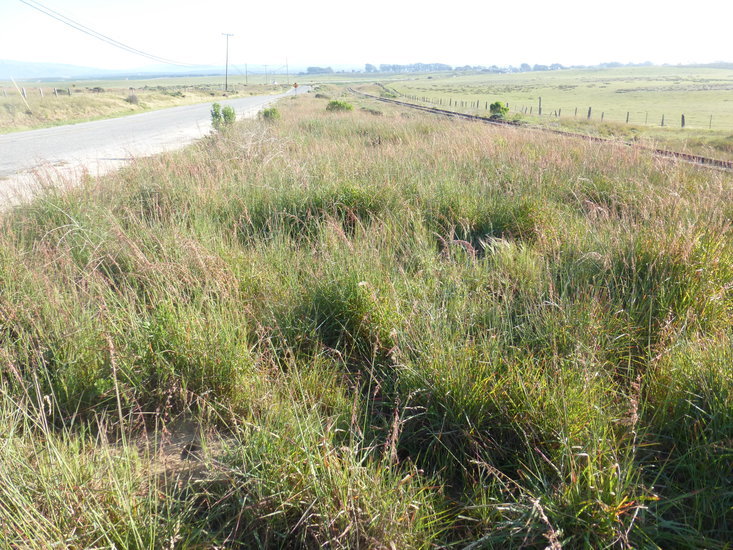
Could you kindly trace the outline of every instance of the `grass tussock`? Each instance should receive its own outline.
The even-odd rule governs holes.
[[[0,520],[3,540],[13,547],[69,547],[467,548],[725,548],[731,538],[731,317],[733,313],[733,247],[730,229],[732,179],[724,173],[654,159],[636,151],[424,116],[384,107],[376,118],[365,108],[333,116],[316,97],[283,101],[278,125],[252,120],[179,152],[137,161],[120,172],[67,191],[51,191],[2,215],[0,262]]]

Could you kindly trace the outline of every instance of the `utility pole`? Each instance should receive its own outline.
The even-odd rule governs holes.
[[[226,51],[225,74],[225,94],[228,90],[228,51],[229,37],[234,36],[233,34],[229,33],[222,33],[226,38]]]

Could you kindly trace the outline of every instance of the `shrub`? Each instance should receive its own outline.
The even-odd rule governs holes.
[[[315,98],[322,99],[330,99],[330,96],[327,95],[322,93],[316,93],[315,96]]]
[[[129,94],[125,100],[127,102],[134,105],[138,105],[139,103],[139,99],[137,95],[135,94]]]
[[[212,106],[210,113],[211,113],[211,118],[212,126],[217,130],[221,127],[222,123],[222,118],[221,107],[219,103],[214,103]]]
[[[280,119],[281,117],[279,110],[275,107],[271,107],[263,110],[260,115],[262,119],[269,121],[274,121]]]
[[[331,100],[328,104],[326,108],[327,111],[336,112],[350,111],[353,110],[353,106],[349,103],[345,101],[341,100]]]
[[[213,128],[220,131],[227,126],[231,126],[236,120],[236,114],[233,108],[229,106],[222,108],[219,103],[213,103],[211,111],[211,119]]]
[[[502,119],[509,113],[509,108],[500,101],[496,101],[489,106],[489,109],[491,114],[491,118],[497,118]]]
[[[223,121],[225,125],[229,125],[233,124],[236,120],[236,114],[234,109],[230,106],[225,106],[222,110]]]

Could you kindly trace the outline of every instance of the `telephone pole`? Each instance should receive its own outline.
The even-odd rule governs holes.
[[[229,37],[234,36],[233,34],[227,33],[222,33],[226,38],[226,51],[225,74],[225,94],[228,90],[228,51]]]

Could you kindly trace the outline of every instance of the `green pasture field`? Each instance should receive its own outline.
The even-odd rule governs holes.
[[[408,80],[394,80],[386,84],[401,94],[425,98],[433,103],[438,102],[445,108],[487,115],[486,105],[498,100],[509,104],[512,115],[520,113],[527,122],[577,130],[602,135],[617,135],[624,139],[647,138],[670,144],[676,148],[729,158],[733,152],[733,69],[705,67],[641,67],[594,70],[567,70],[501,74],[471,74],[449,73],[420,75]],[[539,98],[542,98],[542,117],[538,116]],[[685,114],[686,129],[681,129],[681,117]],[[587,115],[590,106],[592,110],[590,121]],[[478,108],[470,105],[478,100]],[[661,126],[663,115],[665,126]]]

